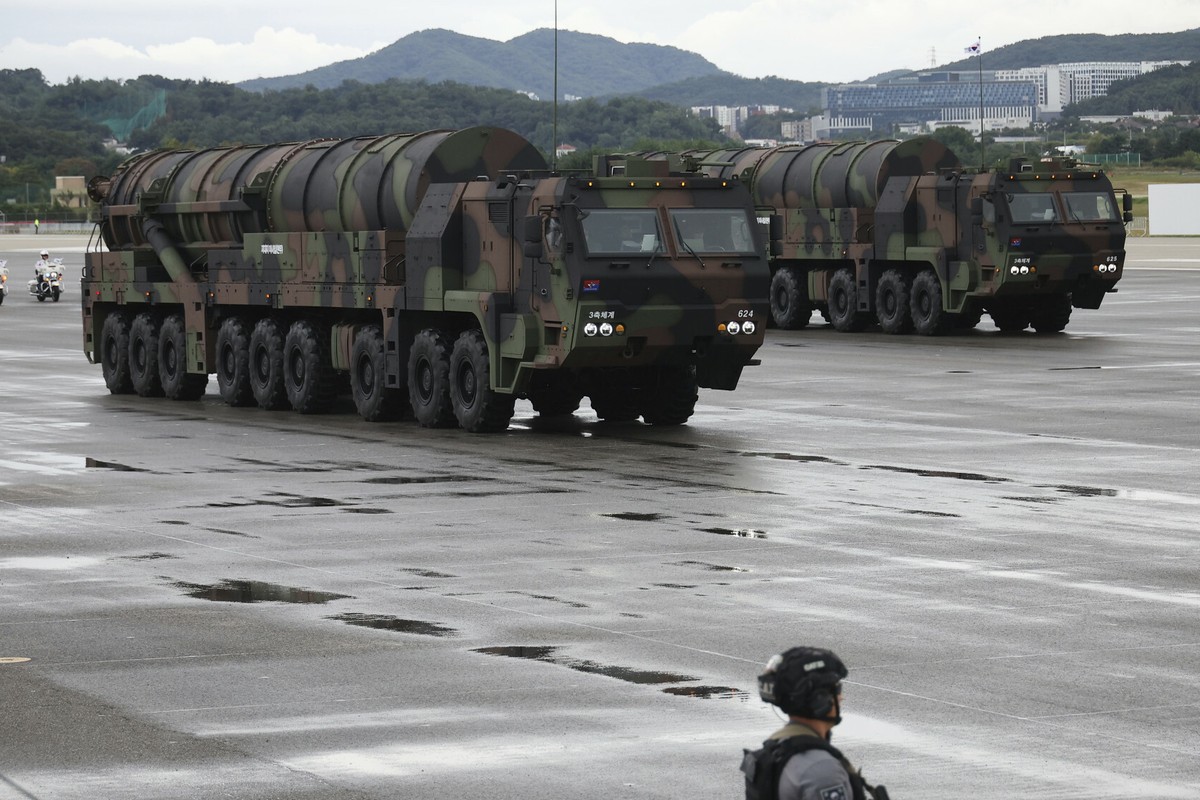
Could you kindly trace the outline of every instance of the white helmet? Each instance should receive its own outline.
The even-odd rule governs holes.
[[[40,254],[42,258],[48,258],[49,254],[48,250],[42,250]]]

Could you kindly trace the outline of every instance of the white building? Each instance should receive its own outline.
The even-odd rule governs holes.
[[[1107,94],[1109,88],[1115,81],[1137,77],[1167,66],[1188,64],[1188,61],[1145,61],[1141,62],[1086,62],[1068,63],[1013,70],[994,70],[996,81],[1028,81],[1038,85],[1038,113],[1058,113],[1069,104]]]

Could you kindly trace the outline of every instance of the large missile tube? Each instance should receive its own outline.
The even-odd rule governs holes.
[[[383,230],[406,231],[430,183],[470,181],[478,176],[547,169],[539,152],[522,136],[501,128],[477,127],[468,129],[253,146],[154,151],[128,159],[111,179],[94,182],[88,192],[106,208],[100,231],[109,250],[127,250],[153,244],[154,232],[144,224],[150,214],[174,244],[189,249],[238,246],[246,233],[279,232],[341,232]]]
[[[932,139],[913,139],[908,141],[885,140],[871,142],[827,143],[733,150],[693,151],[686,154],[698,161],[701,168],[710,175],[726,178],[738,177],[750,186],[756,204],[780,209],[833,208],[873,209],[889,178],[896,176],[917,176],[946,169],[961,169],[961,162],[946,146]]]

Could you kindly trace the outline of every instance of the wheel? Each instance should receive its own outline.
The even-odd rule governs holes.
[[[841,268],[835,272],[830,281],[828,289],[828,310],[830,322],[840,332],[855,332],[863,330],[869,321],[866,315],[858,311],[856,282],[853,272],[848,268]]]
[[[995,325],[1001,332],[1010,333],[1020,332],[1028,328],[1030,316],[1028,309],[1021,307],[1001,307],[990,309],[989,313]]]
[[[876,288],[875,301],[877,318],[883,331],[890,334],[905,334],[913,331],[913,322],[910,310],[910,287],[906,276],[896,269],[888,269],[880,277]]]
[[[283,378],[283,354],[284,334],[281,326],[275,319],[265,318],[257,322],[250,335],[249,348],[249,375],[251,391],[259,407],[268,410],[277,410],[287,407],[288,400]]]
[[[105,383],[111,394],[132,394],[134,390],[130,372],[130,354],[129,349],[130,327],[128,316],[123,312],[113,312],[106,317],[102,327],[99,354]]]
[[[373,422],[400,418],[407,399],[403,391],[386,388],[385,342],[379,325],[369,325],[358,330],[352,347],[350,377],[351,393],[358,412],[365,420]]]
[[[37,297],[38,302],[44,302],[46,298],[47,297],[43,294],[38,294]]]
[[[417,422],[423,427],[436,428],[453,427],[457,421],[450,401],[449,372],[450,353],[451,347],[444,333],[436,329],[424,329],[414,337],[407,367],[407,378],[410,403]]]
[[[1031,325],[1038,334],[1052,334],[1062,332],[1069,322],[1072,311],[1071,297],[1064,294],[1044,298],[1041,303],[1035,306],[1031,314]]]
[[[244,321],[239,317],[229,317],[223,321],[218,331],[216,343],[216,374],[219,393],[225,403],[230,406],[247,406],[256,403],[250,380],[250,337]]]
[[[301,414],[322,413],[328,411],[336,397],[338,389],[337,375],[332,366],[328,333],[310,320],[302,319],[291,324],[284,341],[283,356],[284,385],[287,397],[293,409]]]
[[[465,430],[473,433],[506,431],[514,412],[515,395],[497,392],[490,386],[490,368],[488,348],[482,332],[476,329],[462,332],[455,343],[450,358],[449,368],[451,405],[460,426]]]
[[[135,392],[141,397],[159,396],[163,394],[158,368],[158,353],[159,321],[152,313],[142,312],[135,317],[130,328],[129,339],[129,361],[131,381]]]
[[[53,302],[59,302],[62,293],[61,289],[55,288],[52,291],[52,298]]]
[[[698,386],[694,367],[687,367],[666,367],[659,369],[654,386],[647,390],[644,397],[642,415],[645,422],[651,425],[682,425],[693,415],[698,396]]]
[[[968,304],[955,318],[954,325],[955,330],[972,330],[978,325],[982,317],[982,309]]]
[[[6,292],[2,290],[0,290],[0,305],[2,305],[6,296]]]
[[[910,311],[914,328],[918,334],[929,336],[945,334],[952,326],[954,321],[952,316],[943,310],[943,295],[940,281],[933,269],[924,269],[914,278],[911,286]]]
[[[609,422],[629,422],[638,419],[642,412],[642,391],[632,386],[626,381],[606,381],[591,392],[590,399],[593,409],[601,420]]]
[[[777,327],[788,330],[802,329],[807,326],[811,317],[812,308],[808,300],[804,274],[796,267],[782,267],[777,270],[772,278],[770,288],[770,309],[771,317]]]
[[[158,355],[158,369],[163,390],[166,397],[176,400],[196,400],[204,394],[208,379],[207,374],[188,373],[187,368],[187,338],[184,318],[178,314],[172,314],[163,321],[160,329]]]
[[[545,418],[570,415],[579,408],[583,393],[574,376],[567,374],[557,375],[561,370],[549,374],[536,376],[526,392],[526,396],[539,416]]]

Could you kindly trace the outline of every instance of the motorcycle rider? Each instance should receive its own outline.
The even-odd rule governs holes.
[[[52,265],[50,259],[50,255],[47,249],[43,249],[40,253],[40,258],[35,264],[35,277],[39,285],[47,280],[44,275],[45,271],[49,270]]]

